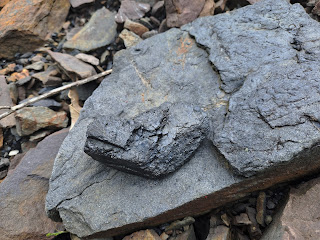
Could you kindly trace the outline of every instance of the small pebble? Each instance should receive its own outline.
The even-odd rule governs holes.
[[[17,155],[19,152],[19,150],[13,150],[9,152],[9,156],[11,156],[9,157]]]

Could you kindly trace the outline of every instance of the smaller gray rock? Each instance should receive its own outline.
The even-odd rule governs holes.
[[[123,119],[120,117],[105,117],[101,116],[89,125],[87,132],[87,139],[84,151],[93,158],[119,170],[149,178],[159,178],[175,171],[188,161],[189,159],[205,137],[208,130],[206,114],[198,107],[190,104],[179,103],[179,104],[164,103],[160,107],[154,108],[137,116],[132,119]]]
[[[82,51],[88,52],[95,49],[106,46],[112,42],[115,38],[117,33],[116,29],[117,25],[114,19],[116,13],[113,13],[104,7],[95,12],[92,16],[87,24],[69,40],[63,45],[64,48],[75,49]]]

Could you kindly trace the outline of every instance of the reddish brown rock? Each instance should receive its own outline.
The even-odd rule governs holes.
[[[13,72],[15,67],[16,67],[16,64],[15,63],[11,63],[13,64],[9,64],[6,68],[0,70],[0,75],[7,75],[9,73]]]
[[[125,28],[136,34],[141,37],[143,34],[149,31],[149,29],[143,25],[139,23],[131,21],[132,20],[127,19],[125,22],[124,27]]]
[[[170,0],[165,0],[165,5],[167,17],[167,26],[170,27],[179,27],[194,20],[198,17],[202,10],[204,6],[205,2],[205,0],[200,0],[196,1],[192,0],[176,0],[178,1]]]
[[[49,51],[48,52],[50,55],[59,65],[69,77],[73,80],[86,78],[96,74],[96,72],[94,68],[90,65],[83,62],[75,57],[68,54],[61,53]]]
[[[123,238],[123,240],[161,240],[161,239],[157,233],[155,231],[151,229],[146,229],[148,230],[144,230],[136,232]]]
[[[320,1],[317,1],[313,9],[312,8],[312,13],[316,15],[320,16]]]
[[[64,129],[59,132],[52,134],[40,143],[37,148],[30,150],[23,158],[20,163],[12,173],[7,176],[0,186],[0,235],[1,240],[42,240],[47,239],[45,235],[56,230],[62,230],[62,223],[56,223],[52,221],[46,216],[44,203],[48,188],[49,177],[50,177],[54,159],[63,140],[66,137],[68,130]]]
[[[44,107],[25,107],[17,112],[16,116],[16,122],[17,132],[20,136],[24,136],[29,135],[40,129],[46,128],[55,129],[63,128],[67,126],[68,122],[68,118],[66,112],[62,111],[60,112],[56,112],[48,108]]]
[[[289,196],[285,204],[279,212],[275,216],[270,226],[262,236],[261,240],[288,240],[286,239],[309,240],[320,239],[320,222],[319,218],[320,214],[320,177],[300,185],[296,188],[291,188]]]
[[[59,30],[63,23],[64,23],[69,10],[70,5],[68,1],[62,0],[13,0],[6,4],[0,12],[0,58],[13,58],[16,52],[22,53],[33,50],[42,45],[47,36],[52,33]]]
[[[7,3],[11,1],[12,0],[0,0],[0,8],[4,7]]]
[[[0,106],[13,106],[12,100],[11,100],[10,96],[10,92],[8,84],[7,84],[4,76],[0,76]],[[15,122],[14,115],[12,114],[0,120],[0,127],[4,128],[8,128],[14,126],[15,124]],[[0,115],[8,111],[6,109],[2,109],[1,111],[0,109]]]
[[[115,18],[116,22],[121,23],[125,22],[126,19],[135,20],[143,17],[150,9],[150,5],[146,3],[139,3],[133,0],[125,0],[121,2],[121,4],[120,8]]]
[[[215,5],[216,5],[214,1],[215,0],[206,0],[203,8],[200,14],[199,13],[199,17],[214,15]]]

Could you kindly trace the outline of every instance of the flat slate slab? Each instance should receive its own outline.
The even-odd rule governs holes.
[[[118,52],[114,61],[113,73],[105,79],[91,97],[87,100],[77,123],[63,143],[55,162],[46,203],[47,214],[54,220],[63,220],[67,230],[81,237],[103,237],[126,233],[141,228],[153,226],[183,217],[200,215],[226,203],[240,198],[251,192],[319,170],[320,166],[320,130],[318,121],[319,97],[319,68],[320,24],[309,17],[300,5],[291,5],[285,0],[264,0],[253,5],[228,13],[212,17],[201,18],[179,30],[173,29],[143,41],[127,50]],[[108,119],[119,118],[130,121],[152,109],[160,107],[167,102],[174,104],[194,104],[206,112],[210,128],[205,139],[189,160],[178,170],[159,180],[152,180],[119,171],[93,159],[84,152],[88,126],[98,119],[111,123]]]

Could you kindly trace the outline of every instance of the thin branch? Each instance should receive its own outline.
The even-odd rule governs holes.
[[[11,106],[0,106],[0,109],[11,109]]]
[[[82,80],[77,81],[64,86],[62,86],[58,88],[56,88],[42,95],[32,98],[29,100],[25,102],[18,105],[11,107],[9,107],[3,106],[10,109],[11,110],[0,115],[0,120],[5,117],[6,117],[11,114],[20,109],[38,101],[49,97],[54,95],[60,92],[71,88],[74,87],[82,85],[97,79],[101,77],[103,77],[111,73],[112,71],[112,69],[111,69],[95,75]]]

